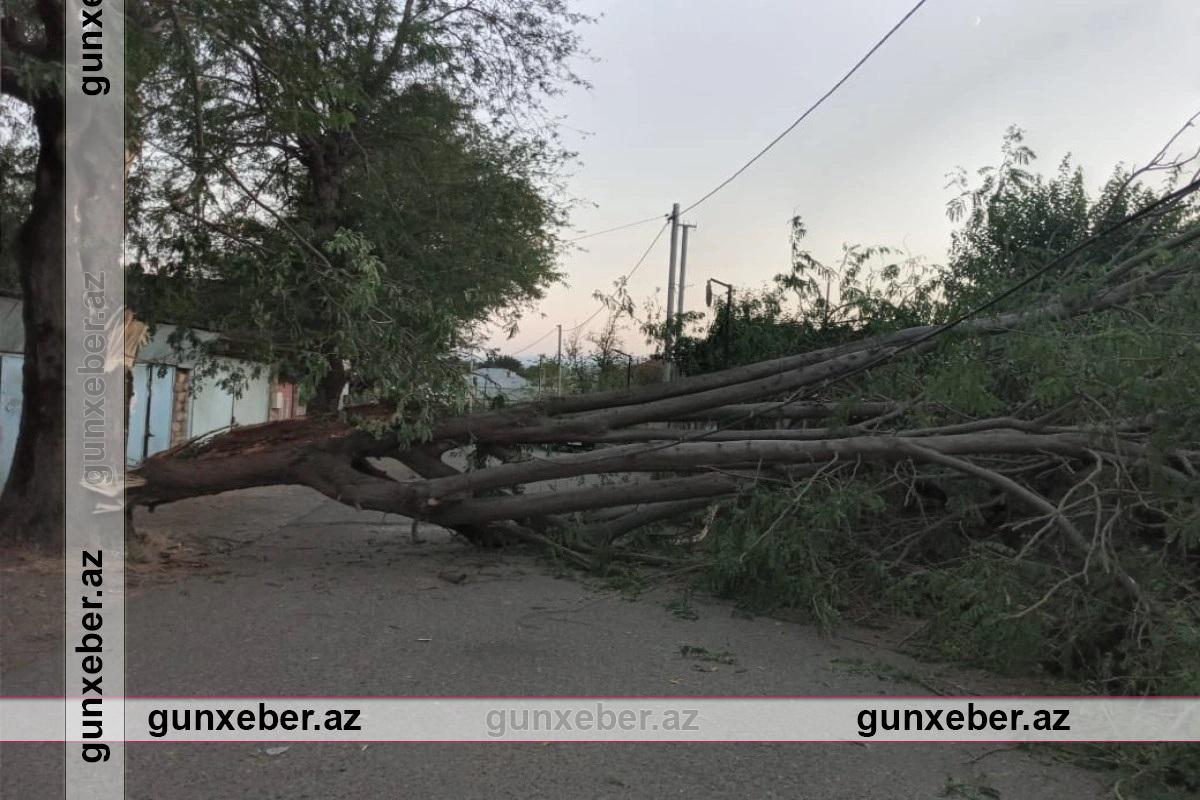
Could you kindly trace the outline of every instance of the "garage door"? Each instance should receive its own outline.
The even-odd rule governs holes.
[[[8,354],[0,356],[0,488],[7,479],[11,465],[20,423],[22,399],[22,379],[23,357],[19,355]]]
[[[133,393],[130,403],[129,427],[127,435],[126,462],[131,466],[139,463],[147,456],[167,449],[170,445],[171,419],[175,378],[175,367],[144,364],[135,364],[132,370]]]

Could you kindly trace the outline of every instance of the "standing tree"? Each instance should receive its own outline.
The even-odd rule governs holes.
[[[515,373],[524,375],[525,367],[519,359],[513,356],[505,355],[494,352],[479,364],[479,368],[496,368],[505,369]]]
[[[19,272],[16,251],[17,233],[29,213],[37,151],[36,143],[29,134],[31,127],[28,119],[30,108],[23,103],[8,98],[0,99],[0,292],[19,292]]]
[[[433,367],[461,336],[460,329],[538,298],[552,279],[562,210],[552,198],[553,177],[563,157],[541,115],[541,98],[579,80],[569,66],[580,50],[575,26],[584,20],[559,0],[490,0],[461,4],[422,0],[283,0],[267,3],[180,1],[171,7],[171,34],[177,44],[175,61],[162,71],[149,112],[161,156],[145,168],[162,190],[142,208],[138,243],[157,292],[146,292],[145,305],[192,293],[200,283],[219,286],[220,302],[200,308],[186,296],[170,316],[189,324],[218,326],[250,341],[310,391],[312,411],[335,409],[351,369],[357,387],[382,396],[409,395],[437,382]]]
[[[64,241],[65,203],[64,139],[65,135],[64,82],[64,6],[60,0],[7,0],[0,15],[0,35],[5,51],[0,80],[4,106],[2,125],[11,136],[0,149],[0,218],[4,225],[3,253],[0,257],[0,287],[18,289],[23,301],[24,352],[22,417],[9,478],[0,497],[0,538],[30,540],[49,547],[59,547],[63,537],[65,309]],[[163,55],[154,38],[157,8],[140,0],[127,0],[124,11],[127,25],[125,70],[127,102],[136,109],[138,81]],[[137,117],[127,120],[126,133],[131,142],[140,140]],[[138,154],[137,145],[127,149],[126,168]],[[15,235],[9,238],[9,223],[21,219]]]
[[[63,414],[65,341],[64,276],[64,152],[65,119],[62,88],[64,17],[62,4],[56,0],[30,2],[7,2],[0,23],[0,32],[5,50],[5,62],[0,68],[0,91],[29,108],[38,146],[32,192],[27,214],[16,235],[15,260],[18,284],[23,298],[24,349],[22,417],[10,475],[0,498],[0,537],[29,539],[54,548],[63,540],[64,418]]]

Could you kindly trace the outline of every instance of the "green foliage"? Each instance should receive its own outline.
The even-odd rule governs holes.
[[[949,343],[943,347],[936,362],[936,369],[929,370],[922,381],[928,402],[942,404],[970,416],[990,416],[1001,412],[1005,406],[1003,400],[996,395],[995,378],[987,359],[992,343],[967,340]]]
[[[27,110],[12,101],[0,99],[0,291],[16,293],[20,291],[16,252],[18,230],[29,213],[33,186],[33,172],[36,161],[36,147],[29,137],[30,127]]]
[[[1200,446],[1200,347],[1196,333],[1200,304],[1195,247],[1155,254],[1139,267],[1142,275],[1165,271],[1184,277],[1168,292],[1126,304],[1118,310],[1026,324],[999,337],[944,336],[931,350],[816,391],[816,398],[835,403],[863,398],[893,398],[900,412],[852,433],[916,433],[1004,416],[1046,432],[1071,431],[1097,450],[1094,460],[1003,454],[972,458],[972,464],[1005,476],[1062,512],[1089,545],[1086,555],[1070,544],[1052,518],[974,475],[904,460],[892,465],[839,465],[787,487],[768,483],[722,508],[710,525],[704,585],[753,609],[796,609],[825,628],[844,618],[885,620],[898,615],[922,620],[908,646],[926,655],[1018,675],[1039,675],[1073,682],[1094,692],[1194,695],[1200,691],[1200,548],[1200,478],[1194,469]],[[720,308],[711,329],[681,340],[678,351],[691,373],[799,352],[905,326],[947,320],[1023,280],[1051,260],[1159,195],[1139,180],[1164,176],[1169,187],[1173,169],[1117,170],[1095,196],[1069,159],[1050,177],[1035,174],[1022,131],[1012,128],[1004,139],[999,166],[954,176],[949,215],[959,222],[946,266],[935,273],[891,262],[887,251],[846,247],[839,268],[830,270],[797,246],[802,226],[793,238],[793,269],[763,293],[738,292],[732,309]],[[1071,303],[1091,295],[1118,263],[1200,223],[1194,206],[1185,203],[1100,238],[1071,262],[1008,299],[999,310],[1026,310],[1061,296]],[[1100,747],[1089,757],[1125,772],[1125,796],[1177,798],[1200,788],[1200,763],[1185,748]],[[1134,446],[1147,457],[1135,466],[1102,454]],[[1137,602],[1113,576],[1119,564],[1145,596]],[[846,419],[822,421],[829,438],[849,434]],[[721,338],[726,324],[734,333],[728,353]],[[1116,444],[1118,431],[1138,444]]]
[[[796,607],[809,611],[816,622],[827,628],[836,623],[842,610],[852,601],[843,570],[846,563],[861,555],[856,534],[861,526],[884,508],[882,498],[867,485],[852,481],[838,483],[820,482],[806,484],[789,492],[763,491],[752,493],[726,509],[716,520],[709,554],[713,564],[704,577],[707,584],[718,596],[730,597],[754,611]]]
[[[1054,645],[1052,634],[1056,632],[1045,614],[1022,613],[1037,601],[1039,589],[1046,589],[1048,583],[1036,565],[1025,567],[1012,561],[1012,554],[1000,554],[984,545],[968,546],[959,556],[940,568],[905,576],[889,587],[889,598],[897,611],[929,618],[921,638],[937,656],[956,661],[986,665],[992,669],[1009,674],[1036,673],[1052,663],[1055,657],[1044,648]]]
[[[353,189],[345,194],[341,221],[369,239],[385,261],[390,276],[409,293],[432,300],[424,315],[444,314],[466,328],[502,313],[515,311],[541,297],[545,288],[560,277],[555,264],[559,247],[554,233],[563,215],[539,182],[538,172],[553,167],[549,144],[491,132],[472,120],[470,111],[439,91],[417,85],[404,93],[392,107],[383,108],[357,138],[365,153],[349,171]]]
[[[899,253],[887,247],[844,246],[839,263],[827,266],[802,246],[807,231],[800,217],[792,219],[790,271],[775,275],[771,286],[761,291],[735,290],[731,307],[728,296],[716,295],[716,309],[709,327],[697,336],[681,335],[693,318],[681,319],[674,348],[675,360],[686,375],[700,373],[835,345],[859,338],[932,321],[937,305],[938,280],[918,259],[901,258]],[[661,326],[646,327],[651,338],[662,338]]]
[[[951,311],[961,311],[1024,278],[1054,257],[1089,236],[1103,233],[1116,221],[1149,204],[1158,195],[1151,188],[1137,183],[1130,171],[1117,168],[1094,200],[1088,196],[1083,171],[1066,156],[1053,177],[1034,174],[1029,169],[1036,156],[1026,144],[1024,130],[1011,126],[1003,139],[1000,164],[977,169],[978,185],[972,185],[968,173],[961,168],[951,174],[948,186],[959,191],[946,207],[949,218],[964,223],[952,236],[949,261],[944,275],[946,303]],[[1077,263],[1065,274],[1074,281],[1100,272],[1118,255],[1135,253],[1179,228],[1189,213],[1187,205],[1106,235],[1088,249],[1085,262]],[[1030,296],[1061,289],[1062,273],[1049,276],[1008,305],[1015,308],[1030,301]]]
[[[1062,758],[1078,765],[1113,772],[1117,776],[1113,784],[1113,796],[1137,800],[1183,800],[1195,797],[1200,790],[1200,751],[1192,743],[1093,743],[1089,744],[1064,746],[1061,750]]]
[[[3,48],[4,72],[4,104],[11,97],[23,104],[31,104],[37,101],[62,97],[66,75],[62,54],[63,42],[45,42],[48,34],[45,20],[54,14],[53,6],[48,7],[34,0],[5,0],[0,12],[5,21]]]
[[[555,265],[563,212],[554,180],[566,157],[541,114],[541,99],[578,80],[568,64],[580,50],[576,26],[586,21],[559,1],[397,4],[386,0],[288,0],[272,3],[179,2],[157,22],[173,46],[145,79],[137,125],[156,146],[156,157],[138,162],[130,230],[140,272],[130,283],[134,304],[144,317],[227,332],[243,354],[276,364],[309,395],[333,397],[346,364],[355,396],[394,399],[405,416],[456,393],[458,379],[450,364],[483,321],[510,321],[559,277]]]
[[[561,389],[564,394],[577,394],[596,391],[618,390],[658,382],[661,378],[661,366],[636,358],[622,350],[622,312],[610,313],[605,325],[595,332],[586,335],[582,330],[568,331],[563,340],[561,368]],[[559,377],[560,365],[556,358],[550,359],[540,355],[538,362],[524,369],[524,376],[536,384],[539,392],[555,394],[559,391],[560,384]]]

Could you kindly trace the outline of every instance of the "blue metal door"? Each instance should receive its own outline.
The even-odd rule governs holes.
[[[175,367],[155,366],[150,367],[150,400],[148,414],[145,455],[148,456],[169,449],[171,442],[171,420],[174,401]]]
[[[191,401],[189,436],[195,438],[211,432],[228,429],[233,421],[234,396],[221,386],[218,376],[208,376],[198,377],[193,373],[193,394]]]
[[[22,380],[23,356],[12,354],[0,355],[0,488],[6,482],[10,469],[19,430],[22,402]]]
[[[242,390],[242,394],[233,401],[233,425],[248,425],[261,423],[267,421],[269,417],[270,395],[270,379],[265,375],[249,378]]]
[[[132,395],[129,399],[129,417],[127,433],[126,460],[127,465],[132,466],[141,462],[145,456],[150,384],[150,370],[146,364],[135,364],[132,368]]]
[[[130,411],[127,438],[126,461],[131,466],[138,464],[147,456],[165,450],[170,446],[171,418],[175,377],[175,368],[149,364],[135,364],[132,369],[133,396],[130,400]]]

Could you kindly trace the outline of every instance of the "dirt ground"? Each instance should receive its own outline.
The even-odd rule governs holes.
[[[424,544],[411,543],[407,519],[348,509],[303,489],[278,487],[193,500],[137,516],[137,526],[150,540],[142,562],[130,565],[126,620],[128,693],[141,696],[396,695],[790,695],[1018,693],[1021,687],[983,675],[912,661],[889,647],[898,632],[848,629],[826,638],[810,626],[738,613],[729,605],[660,586],[631,601],[600,582],[571,573],[526,550],[477,550],[436,528],[423,529]],[[133,800],[216,800],[220,798],[589,798],[646,797],[928,800],[939,797],[1067,800],[1105,796],[1111,777],[1056,763],[1049,752],[982,745],[820,744],[297,744],[274,756],[258,744],[183,744],[166,742],[126,746],[127,796]],[[55,563],[9,550],[0,565],[0,694],[61,695],[61,575]],[[61,747],[11,744],[0,747],[0,796],[7,799],[61,797]],[[733,663],[701,663],[682,654],[685,645],[729,653]]]

